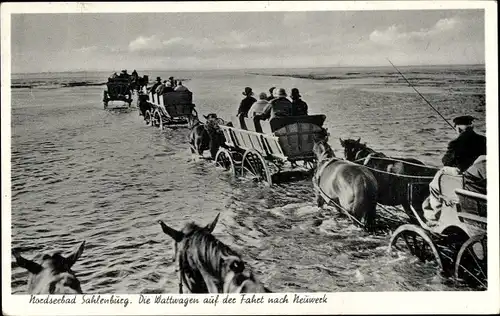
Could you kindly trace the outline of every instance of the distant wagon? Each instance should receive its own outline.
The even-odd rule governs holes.
[[[139,104],[139,108],[145,120],[147,125],[155,126],[161,129],[167,125],[171,125],[188,124],[191,118],[198,116],[197,112],[193,103],[193,96],[191,91],[174,91],[159,95],[156,93],[150,92],[147,94],[140,95]]]
[[[106,89],[103,94],[103,99],[104,109],[107,109],[110,101],[121,101],[122,104],[127,104],[127,107],[130,107],[133,100],[132,97],[132,93],[130,83],[130,78],[109,78],[106,84]]]
[[[232,172],[235,175],[250,176],[271,185],[274,178],[285,173],[292,174],[296,171],[308,173],[314,169],[316,161],[316,157],[313,151],[314,140],[319,137],[323,137],[328,133],[323,127],[326,115],[312,115],[311,116],[275,117],[268,121],[247,118],[234,120],[238,126],[233,127],[220,125],[225,138],[225,148],[220,148],[215,159],[216,165]]]

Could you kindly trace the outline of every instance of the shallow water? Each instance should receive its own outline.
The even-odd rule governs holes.
[[[369,235],[352,225],[343,215],[331,210],[320,211],[314,206],[311,179],[306,179],[270,187],[240,179],[233,179],[210,162],[192,157],[187,142],[188,130],[184,128],[160,130],[146,126],[136,110],[104,111],[101,101],[103,86],[59,87],[58,80],[103,82],[108,74],[40,74],[13,78],[19,82],[41,81],[34,89],[12,89],[12,245],[21,249],[25,257],[32,258],[57,249],[67,253],[83,240],[87,242],[84,253],[74,267],[86,293],[139,293],[154,292],[177,293],[177,278],[172,260],[173,246],[156,221],[160,219],[179,229],[187,220],[207,224],[220,212],[221,217],[214,234],[243,255],[263,282],[274,291],[358,291],[457,290],[452,282],[438,274],[433,266],[419,263],[414,257],[393,258],[386,253],[390,233]],[[244,71],[193,72],[174,72],[174,76],[189,79],[186,84],[194,93],[195,103],[200,115],[213,112],[226,119],[235,114],[244,86],[251,86],[257,94],[273,86],[299,88],[312,113],[324,113],[332,147],[341,155],[339,138],[359,138],[373,148],[389,155],[417,158],[438,167],[447,143],[456,135],[411,89],[392,75],[379,79],[391,69],[300,70],[319,74],[356,72],[354,79],[316,80],[249,74]],[[484,67],[471,67],[406,69],[417,83],[417,87],[447,118],[470,113],[479,118],[476,130],[485,133],[485,124],[484,101]],[[26,293],[27,272],[14,266],[12,280],[13,293]],[[167,77],[167,73],[150,73],[150,77]],[[265,70],[268,75],[285,71]]]

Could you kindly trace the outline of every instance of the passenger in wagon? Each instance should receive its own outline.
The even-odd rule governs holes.
[[[164,92],[165,87],[166,89],[166,82],[168,81],[164,80],[162,84],[157,87],[155,91],[158,95],[162,95]]]
[[[277,117],[290,116],[292,109],[292,102],[287,99],[287,94],[285,89],[281,88],[278,90],[278,94],[277,98],[269,102],[268,106],[266,107],[262,116],[262,119],[265,119]]]
[[[163,92],[163,93],[172,92],[175,90],[173,89],[171,84],[170,81],[166,81],[166,86]]]
[[[307,103],[302,100],[301,101],[301,96],[298,89],[294,87],[291,91],[292,107],[292,111],[291,115],[294,116],[303,116],[308,115],[308,107]]]
[[[240,117],[247,117],[248,112],[252,106],[257,100],[251,96],[253,96],[253,94],[252,90],[250,87],[246,87],[244,92],[241,93],[246,96],[245,97],[241,102],[239,107],[238,110],[237,116]]]
[[[182,81],[179,81],[178,80],[177,85],[174,90],[175,91],[179,91],[184,92],[189,91],[187,87],[183,86]]]
[[[253,104],[248,112],[248,117],[253,118],[254,116],[258,116],[264,114],[264,110],[267,106],[268,105],[267,96],[265,92],[263,92],[259,94],[259,100]]]
[[[268,98],[267,96],[267,101],[270,101],[274,99],[276,97],[273,95],[273,91],[277,88],[275,87],[271,87],[269,90],[270,95],[269,96]]]
[[[477,166],[469,168],[478,161],[478,157],[486,155],[486,137],[475,133],[473,130],[472,123],[475,118],[471,116],[460,116],[453,120],[457,133],[459,133],[459,137],[449,143],[447,151],[442,160],[444,167],[438,171],[429,185],[430,195],[424,202],[422,206],[426,219],[432,222],[439,218],[442,206],[443,200],[440,183],[440,180],[443,175],[468,178],[468,186],[471,187],[470,180],[472,175],[478,175],[480,168],[476,171]],[[462,185],[465,189],[465,184],[462,179]],[[477,176],[474,182],[478,180]],[[481,177],[478,181],[481,182]]]
[[[151,87],[148,90],[154,93],[159,85],[161,85],[161,78],[159,77],[156,78],[156,83]]]
[[[456,167],[462,172],[472,165],[473,162],[481,155],[486,155],[486,137],[475,133],[472,123],[476,118],[467,115],[458,117],[453,120],[457,132],[459,136],[448,144],[448,148],[446,153],[442,159],[444,166]]]
[[[170,79],[168,79],[172,88],[176,86],[174,79],[174,77],[172,76],[170,77],[168,78]]]

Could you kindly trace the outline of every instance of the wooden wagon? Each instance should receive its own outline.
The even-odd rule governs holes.
[[[326,136],[326,130],[322,127],[326,117],[325,115],[313,115],[309,116],[302,116],[273,118],[269,121],[262,121],[257,118],[233,118],[234,127],[220,125],[225,138],[225,148],[220,148],[215,159],[216,165],[230,171],[235,175],[250,176],[271,185],[273,181],[273,176],[292,171],[311,171],[315,165],[316,158],[313,152],[314,138]],[[297,164],[301,162],[301,167]]]
[[[463,189],[463,176],[441,175],[439,181],[441,192],[440,198],[442,203],[441,213],[437,222],[428,223],[417,209],[421,205],[412,205],[413,215],[418,219],[418,224],[405,224],[396,229],[391,238],[389,248],[391,253],[403,251],[418,257],[422,261],[432,261],[443,271],[447,273],[451,272],[457,281],[462,281],[482,289],[487,289],[487,195]],[[429,183],[411,183],[408,187],[408,193],[410,200],[415,196],[429,195]]]
[[[109,78],[106,84],[106,89],[103,94],[103,99],[104,109],[107,109],[110,101],[120,101],[130,107],[133,100],[132,97],[132,93],[130,84],[130,80],[127,78]]]
[[[192,117],[197,117],[198,114],[192,101],[193,97],[192,92],[188,91],[175,91],[159,95],[156,93],[150,91],[148,95],[141,96],[139,107],[143,113],[146,124],[157,127],[161,129],[166,125],[187,124]]]

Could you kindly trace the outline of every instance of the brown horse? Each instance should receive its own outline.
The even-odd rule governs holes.
[[[210,150],[211,157],[214,159],[220,146],[224,146],[225,139],[218,125],[223,122],[216,114],[212,113],[203,117],[207,120],[205,124],[201,123],[197,117],[190,117],[189,126],[191,127],[191,131],[189,135],[189,140],[190,148],[192,153],[198,153],[199,156],[202,156],[205,150]]]
[[[85,240],[70,256],[64,257],[58,252],[52,255],[45,254],[40,264],[24,258],[13,248],[12,253],[16,260],[18,266],[27,269],[31,274],[28,283],[28,292],[31,294],[82,294],[80,283],[75,274],[71,268],[84,251]]]
[[[383,205],[392,206],[402,205],[407,214],[413,217],[410,207],[410,203],[408,189],[410,183],[421,182],[430,182],[438,169],[433,167],[427,166],[422,162],[416,159],[410,158],[406,158],[388,157],[384,154],[374,150],[361,143],[359,137],[357,140],[351,139],[344,140],[340,139],[341,144],[344,148],[344,156],[346,160],[358,163],[370,168],[378,183],[379,189],[378,202]],[[419,213],[422,204],[427,194],[422,194],[422,196],[412,196],[412,202]]]
[[[175,259],[178,263],[180,281],[179,286],[180,293],[259,293],[271,292],[256,280],[252,272],[245,264],[240,255],[214,237],[212,233],[217,223],[219,216],[218,214],[214,221],[205,227],[201,227],[192,222],[187,224],[180,232],[168,226],[160,220],[159,222],[162,228],[163,232],[173,238],[175,242]]]
[[[315,142],[313,150],[317,158],[317,166],[313,181],[318,207],[322,207],[325,202],[333,202],[354,217],[356,221],[369,230],[373,228],[376,212],[378,189],[376,180],[373,176],[366,168],[335,157],[335,155],[326,138]]]

